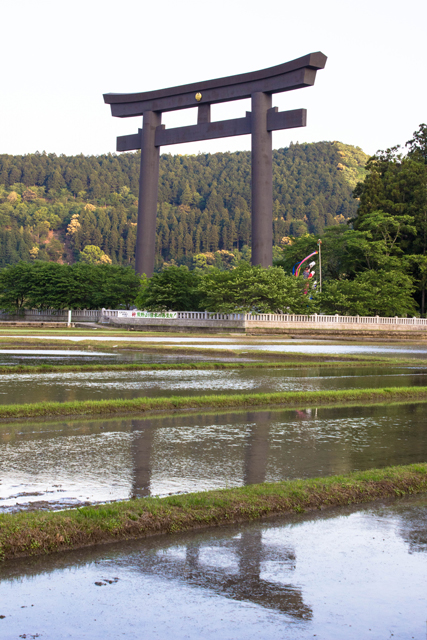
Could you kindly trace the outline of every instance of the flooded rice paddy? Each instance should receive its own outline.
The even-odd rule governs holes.
[[[0,427],[0,511],[12,511],[36,508],[62,508],[100,502],[127,499],[133,496],[165,495],[297,478],[318,477],[392,465],[425,462],[427,455],[426,403],[386,405],[312,408],[300,410],[251,411],[143,418],[132,418],[103,420],[86,418],[73,421],[11,423]]]
[[[65,340],[77,343],[81,341],[103,342],[112,343],[119,347],[121,342],[134,343],[140,348],[143,344],[156,346],[193,347],[203,349],[219,349],[253,351],[267,351],[273,353],[291,353],[345,355],[384,355],[392,357],[407,357],[427,358],[427,344],[406,342],[366,342],[362,343],[345,341],[293,339],[253,337],[243,336],[226,338],[222,337],[216,337],[158,336],[135,336],[131,331],[129,336],[94,335],[70,336],[50,335],[45,337],[46,341]],[[3,335],[3,338],[20,340],[35,337],[28,335]]]
[[[370,638],[425,639],[427,612],[427,495],[358,508],[350,508],[113,545],[0,564],[0,637],[4,639],[126,638],[131,639],[275,640],[279,638],[332,640]],[[325,407],[296,410],[236,411],[137,418],[14,421],[0,426],[0,513],[38,509],[58,509],[143,496],[172,494],[297,478],[316,477],[427,460],[426,402],[389,405]],[[253,369],[205,371],[170,371],[16,374],[0,375],[0,404],[11,403],[229,393],[362,388],[427,385],[427,370],[418,365],[411,367],[306,367],[302,369]],[[209,359],[203,356],[149,354],[116,350],[117,338],[105,352],[58,350],[0,350],[0,365],[186,362]],[[348,344],[271,341],[249,345],[237,340],[208,339],[197,346],[283,352],[370,354],[425,358],[427,350],[423,345]]]
[[[332,640],[389,639],[388,638],[425,640],[427,601],[427,500],[425,496],[361,508],[345,509],[278,520],[125,543],[53,556],[6,563],[1,569],[0,598],[0,632],[3,639],[40,637],[44,640],[125,638],[143,640],[200,640],[275,640],[279,638]]]
[[[302,369],[257,369],[254,363],[254,368],[221,370],[192,370],[122,371],[43,373],[33,374],[11,373],[0,375],[0,404],[10,404],[46,401],[60,402],[124,398],[183,396],[197,396],[209,394],[257,393],[272,392],[330,390],[411,386],[427,386],[427,368],[417,367],[394,368],[341,366],[332,368],[325,368],[308,365]]]

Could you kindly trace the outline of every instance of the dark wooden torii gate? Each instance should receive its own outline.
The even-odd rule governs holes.
[[[143,125],[137,134],[117,137],[117,151],[128,151],[141,149],[141,162],[135,268],[137,273],[151,276],[154,268],[156,220],[157,208],[160,146],[240,135],[251,134],[252,186],[252,264],[267,267],[272,264],[272,214],[273,200],[272,177],[272,131],[306,126],[306,109],[279,112],[277,107],[272,108],[272,94],[293,90],[314,85],[317,70],[324,68],[327,58],[320,51],[283,64],[264,70],[186,85],[142,93],[124,94],[104,94],[105,103],[110,104],[112,115],[121,118],[143,116]],[[243,99],[251,97],[251,111],[242,118],[212,122],[210,112],[211,104]],[[161,123],[161,112],[192,108],[198,105],[198,121],[196,125],[167,129]]]

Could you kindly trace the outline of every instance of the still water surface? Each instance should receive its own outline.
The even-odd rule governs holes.
[[[38,637],[48,640],[60,640],[71,637],[96,639],[117,638],[152,640],[200,640],[276,640],[280,638],[334,640],[387,639],[391,638],[425,640],[427,608],[427,500],[425,496],[357,509],[348,509],[238,526],[183,535],[123,543],[44,558],[7,563],[1,568],[0,597],[0,632],[5,640]]]
[[[52,373],[40,374],[8,374],[0,375],[0,404],[30,403],[44,401],[78,401],[123,398],[184,396],[195,396],[208,394],[303,391],[410,386],[427,386],[427,370],[419,367],[407,368],[354,368],[348,367],[324,368],[311,366],[303,369],[240,369],[209,371],[185,371],[175,370],[153,371]]]
[[[426,403],[400,405],[309,409],[298,411],[286,410],[216,413],[208,415],[193,415],[126,419],[61,421],[47,423],[32,421],[25,423],[3,425],[0,430],[0,512],[32,508],[58,508],[146,495],[166,495],[170,493],[188,492],[293,478],[322,476],[391,465],[424,462],[427,458]]]
[[[135,336],[131,335],[126,337],[102,336],[67,336],[65,339],[77,343],[84,340],[101,341],[120,345],[120,342],[159,345],[163,344],[167,346],[184,347],[194,346],[199,348],[244,350],[251,351],[266,351],[278,353],[334,354],[343,355],[347,354],[368,355],[380,354],[395,357],[406,357],[427,358],[427,346],[425,342],[396,342],[389,344],[385,342],[367,342],[359,343],[350,341],[306,340],[273,338],[266,340],[261,337],[250,340],[246,335],[240,338],[206,337],[201,338],[184,336],[175,337],[161,336]],[[11,339],[20,339],[33,338],[34,336],[11,335],[6,338]],[[64,340],[63,336],[48,336],[45,340]]]

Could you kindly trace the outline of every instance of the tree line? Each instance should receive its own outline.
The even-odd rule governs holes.
[[[354,195],[359,203],[357,214],[344,225],[326,228],[322,235],[322,263],[325,282],[325,290],[330,296],[330,305],[339,313],[366,315],[375,311],[380,315],[400,315],[405,312],[426,314],[427,257],[427,125],[422,123],[411,139],[403,147],[396,145],[371,157],[366,166],[367,174],[365,179],[356,185]],[[305,234],[284,248],[282,258],[276,262],[289,273],[296,261],[317,249],[317,235]],[[401,299],[403,292],[412,299],[412,305],[401,307],[392,301]],[[396,307],[396,314],[390,311]]]
[[[72,265],[35,261],[31,263],[20,262],[0,270],[0,309],[17,314],[24,309],[54,310],[67,309],[131,308],[140,289],[140,279],[131,267],[124,267],[120,265],[76,263]]]
[[[362,176],[358,167],[353,171],[355,213],[343,221],[326,226],[321,232],[287,236],[281,247],[275,246],[275,266],[268,269],[249,266],[250,252],[222,249],[193,253],[181,264],[166,264],[148,280],[136,278],[131,268],[115,263],[90,235],[82,239],[88,227],[82,221],[87,218],[100,234],[108,235],[109,218],[105,211],[105,227],[98,227],[97,209],[96,205],[62,202],[65,210],[70,203],[66,220],[70,251],[79,251],[79,262],[69,265],[43,261],[37,255],[29,261],[6,267],[0,273],[0,307],[21,306],[65,308],[131,306],[155,310],[190,310],[307,313],[317,312],[342,314],[399,316],[425,314],[427,276],[427,126],[423,123],[404,147],[396,146],[370,157]],[[321,240],[323,287],[319,292],[318,261],[314,268],[315,274],[309,281],[291,276],[293,267],[309,254],[317,250],[319,236]],[[33,200],[23,193],[19,204],[25,204],[20,215],[31,215],[31,233],[51,233],[37,226],[37,210],[32,210]],[[134,197],[128,188],[123,186],[120,194],[113,194],[123,215],[123,224]],[[194,195],[188,187],[178,210],[194,213]],[[196,219],[190,216],[189,230],[198,231]],[[161,203],[158,207],[171,212],[175,205]],[[23,281],[25,286],[20,294],[16,295],[17,283]],[[85,287],[93,290],[93,297],[84,296]],[[233,179],[232,167],[223,177]],[[60,216],[62,210],[59,206],[52,214]],[[118,284],[123,276],[127,284]],[[158,231],[163,222],[160,214]],[[216,205],[212,204],[212,217]],[[61,296],[53,293],[62,290]]]

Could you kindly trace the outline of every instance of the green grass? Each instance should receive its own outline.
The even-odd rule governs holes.
[[[364,503],[379,499],[398,497],[427,491],[427,465],[422,463],[319,478],[250,485],[244,487],[171,496],[164,498],[146,498],[57,512],[24,512],[0,515],[0,559],[47,554],[85,546],[159,534],[168,534],[201,528],[254,520],[275,515],[298,514],[311,510]]]
[[[392,388],[335,390],[328,391],[257,393],[245,393],[225,395],[212,395],[188,397],[140,398],[91,401],[45,402],[26,404],[4,405],[0,406],[0,420],[19,418],[59,416],[84,416],[139,413],[140,414],[149,412],[203,409],[239,408],[281,406],[298,407],[310,405],[346,404],[356,402],[365,403],[406,400],[421,400],[427,398],[427,387],[396,387]]]

